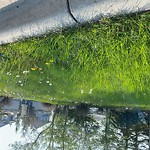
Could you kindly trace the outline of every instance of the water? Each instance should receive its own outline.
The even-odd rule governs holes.
[[[16,149],[20,150],[24,149],[47,150],[45,149],[56,150],[113,150],[148,150],[150,145],[149,141],[150,131],[150,110],[141,110],[136,108],[118,107],[101,107],[97,106],[89,105],[82,103],[66,105],[55,105],[33,101],[19,100],[12,100],[11,98],[5,97],[6,98],[1,97],[0,102],[0,141],[1,149],[6,150],[12,149]]]

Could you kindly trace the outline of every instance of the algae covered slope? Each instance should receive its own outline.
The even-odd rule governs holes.
[[[145,106],[149,107],[150,87],[150,27],[149,23],[150,17],[149,13],[135,15],[121,16],[108,19],[104,19],[99,22],[91,24],[88,24],[83,27],[70,28],[57,33],[52,33],[40,37],[36,37],[11,44],[0,46],[1,55],[0,58],[0,95],[8,95],[16,98],[29,99],[48,102],[57,101],[61,101],[65,102],[69,101],[74,102],[84,102],[102,105],[127,106],[131,106],[135,105],[140,106]]]

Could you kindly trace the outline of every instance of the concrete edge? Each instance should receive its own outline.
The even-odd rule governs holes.
[[[110,17],[119,14],[125,14],[137,12],[150,10],[150,0],[81,0],[69,0],[69,7],[67,4],[67,0],[43,0],[45,1],[38,0],[34,0],[34,2],[31,0],[23,0],[14,3],[0,10],[0,44],[4,44],[14,42],[18,40],[30,37],[35,36],[41,35],[50,31],[55,31],[67,27],[84,23],[93,20],[97,20],[101,18],[101,16],[105,16]],[[71,12],[73,16],[69,13]]]

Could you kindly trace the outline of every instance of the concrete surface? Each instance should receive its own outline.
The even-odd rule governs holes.
[[[68,12],[67,0],[19,0],[13,3],[0,9],[0,44],[13,42],[19,39],[36,35],[40,35],[46,32],[53,30],[58,30],[58,29],[77,24]],[[150,10],[150,0],[69,0],[70,5],[70,9],[74,17],[81,23],[95,19],[99,19],[103,16],[108,16],[133,12],[143,11]],[[1,2],[5,0],[0,0]]]
[[[19,0],[0,0],[0,9],[5,7]]]

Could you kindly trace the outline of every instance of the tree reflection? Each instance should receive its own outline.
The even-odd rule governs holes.
[[[82,105],[70,106],[62,106],[56,105],[51,114],[51,119],[49,123],[43,127],[41,131],[37,134],[35,134],[35,138],[28,142],[24,144],[20,143],[16,143],[11,145],[15,150],[17,146],[20,149],[25,149],[54,150],[73,150],[71,149],[78,150],[93,150],[102,149],[106,150],[113,149],[118,149],[122,150],[129,149],[148,149],[149,141],[150,129],[149,124],[150,126],[150,115],[149,111],[144,111],[142,112],[138,110],[129,110],[117,108],[98,108],[93,112],[94,108],[90,107],[91,106],[80,104]],[[141,113],[144,116],[141,119]]]
[[[11,103],[11,97],[5,96],[0,96],[0,110],[6,105],[10,105]]]
[[[138,112],[140,111],[134,110],[135,111],[127,110],[121,111],[111,110],[111,113],[112,117],[111,122],[113,126],[113,128],[121,130],[120,131],[120,133],[122,137],[122,140],[119,141],[119,143],[121,142],[124,149],[147,149],[148,145],[148,139],[149,137],[147,133],[148,133],[148,126],[147,122],[143,122],[140,117],[139,118],[140,113],[143,113],[143,118],[144,116],[146,117],[142,119],[147,119],[146,114],[146,112]]]

